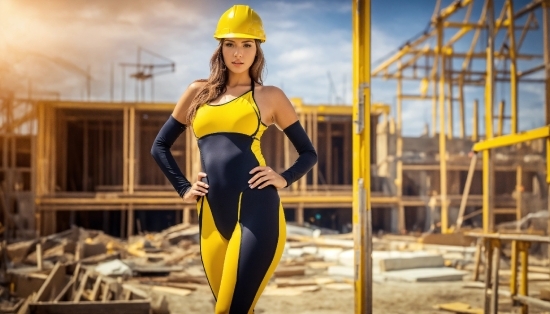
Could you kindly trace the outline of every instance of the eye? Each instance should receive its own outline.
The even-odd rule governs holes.
[[[226,45],[224,46],[228,47],[232,47],[232,43],[229,42],[224,44]]]
[[[244,45],[245,48],[249,48],[253,46],[252,45],[248,43]]]

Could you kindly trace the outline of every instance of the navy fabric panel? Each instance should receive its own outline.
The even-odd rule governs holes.
[[[206,180],[209,185],[207,197],[214,219],[217,228],[226,239],[230,238],[236,225],[238,216],[238,205],[240,193],[249,187],[248,181],[253,176],[248,172],[260,164],[251,150],[253,139],[249,136],[237,133],[218,133],[199,138],[198,143],[201,154],[201,159],[203,170],[207,175]]]
[[[277,248],[279,233],[279,211],[280,201],[279,196],[276,190],[272,185],[262,189],[248,189],[243,194],[241,202],[241,222],[242,233],[241,244],[237,274],[237,279],[230,310],[231,314],[248,312],[261,283],[265,276],[274,257]]]

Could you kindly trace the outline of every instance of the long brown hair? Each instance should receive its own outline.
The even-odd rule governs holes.
[[[207,82],[196,95],[193,100],[187,112],[187,124],[191,123],[199,107],[204,104],[212,101],[216,99],[221,95],[226,92],[228,77],[228,70],[223,61],[222,49],[224,40],[222,39],[213,54],[210,61],[210,74],[208,79],[199,79],[194,82]],[[265,60],[263,52],[260,46],[260,40],[255,40],[257,50],[255,59],[249,70],[249,74],[253,82],[259,85],[263,85],[263,78],[262,78],[265,66]]]

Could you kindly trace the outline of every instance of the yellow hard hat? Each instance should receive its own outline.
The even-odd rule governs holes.
[[[265,42],[266,38],[261,18],[258,14],[247,5],[235,5],[223,13],[218,22],[216,30],[213,37],[217,39],[228,38],[245,38],[258,39],[262,42]]]

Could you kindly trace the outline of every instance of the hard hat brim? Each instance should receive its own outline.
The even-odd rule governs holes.
[[[249,34],[239,33],[227,33],[229,34],[218,35],[214,35],[214,39],[215,38],[219,40],[221,39],[232,38],[240,38],[253,39],[257,39],[261,41],[262,43],[265,42],[265,37],[263,38],[257,37],[259,36],[254,36]]]

